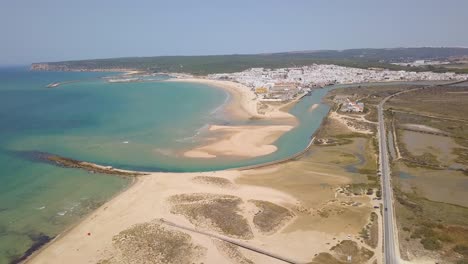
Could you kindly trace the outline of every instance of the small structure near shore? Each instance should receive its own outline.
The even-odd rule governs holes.
[[[362,113],[364,110],[364,103],[356,101],[352,101],[348,99],[346,99],[346,100],[342,105],[340,109],[343,112],[353,112]]]

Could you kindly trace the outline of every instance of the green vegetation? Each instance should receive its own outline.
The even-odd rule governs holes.
[[[242,199],[236,196],[228,195],[221,195],[205,193],[195,193],[193,194],[181,194],[171,196],[168,200],[172,203],[171,213],[183,215],[194,225],[203,227],[210,226],[214,229],[228,236],[245,239],[250,239],[254,236],[247,220],[239,213],[240,207],[243,203]]]
[[[425,249],[430,250],[438,250],[441,248],[441,244],[436,238],[432,237],[428,237],[421,240],[421,244],[423,245]]]
[[[378,227],[377,214],[373,211],[370,216],[370,222],[364,227],[362,229],[359,234],[366,244],[374,248],[378,247],[377,246],[379,237],[378,236]]]
[[[457,155],[457,157],[455,160],[455,162],[466,165],[468,165],[468,149],[464,148],[454,148],[453,150],[453,154]]]
[[[340,51],[332,50],[277,53],[267,54],[233,55],[186,56],[133,57],[59,62],[48,63],[49,67],[54,70],[95,69],[130,68],[158,72],[182,72],[196,74],[225,73],[242,71],[254,67],[265,67],[270,68],[291,67],[314,64],[333,64],[351,67],[364,68],[384,68],[396,70],[426,71],[430,70],[438,72],[452,71],[465,73],[466,69],[436,67],[432,66],[422,67],[409,67],[390,64],[392,62],[404,60],[430,59],[447,58],[451,56],[461,56],[468,55],[468,49],[458,48],[399,48],[397,49],[352,49]]]
[[[112,240],[114,248],[117,252],[109,259],[103,259],[97,262],[101,264],[120,263],[191,263],[206,253],[206,248],[193,243],[191,236],[178,230],[168,229],[156,221],[144,223],[135,225],[125,230],[114,236]]]
[[[294,216],[288,209],[273,203],[267,201],[255,200],[250,200],[256,207],[260,209],[260,211],[256,213],[253,219],[254,225],[261,231],[267,233],[273,232],[284,224]]]
[[[468,244],[468,230],[465,226],[468,218],[468,208],[460,206],[444,203],[431,201],[414,193],[403,193],[397,187],[395,190],[395,196],[398,202],[396,204],[398,222],[404,232],[399,232],[402,247],[411,248],[411,243],[420,243],[426,250],[435,251],[443,250],[444,251],[453,251],[463,255],[465,248]]]
[[[369,232],[367,228],[362,228],[362,229],[359,233],[361,238],[363,238],[365,240],[369,239],[370,235],[369,237]]]
[[[371,259],[374,254],[374,252],[363,247],[359,247],[359,246],[356,242],[348,240],[343,240],[338,244],[334,246],[330,249],[331,253],[332,254],[323,252],[317,255],[310,263],[315,264],[340,264],[349,263],[347,259],[350,255],[352,258],[352,263],[367,263],[369,259]]]
[[[464,245],[457,245],[453,248],[453,252],[454,251],[464,256],[464,257],[468,257],[468,246]]]

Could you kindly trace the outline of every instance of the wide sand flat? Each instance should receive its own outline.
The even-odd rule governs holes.
[[[277,148],[273,143],[283,134],[293,128],[292,126],[284,125],[274,125],[270,126],[211,126],[209,130],[212,131],[223,132],[225,135],[220,140],[210,144],[193,149],[184,153],[185,157],[202,158],[213,158],[221,156],[250,157],[254,157],[266,155],[275,152]]]

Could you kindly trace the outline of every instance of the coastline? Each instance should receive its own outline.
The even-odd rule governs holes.
[[[182,192],[189,193],[195,189],[199,192],[212,193],[222,195],[228,194],[240,196],[247,200],[255,199],[258,194],[264,198],[268,197],[291,205],[297,203],[296,199],[281,192],[268,188],[245,185],[226,188],[220,188],[216,186],[204,185],[193,181],[193,177],[210,177],[227,179],[232,182],[241,175],[238,170],[225,170],[221,171],[190,173],[172,173],[158,172],[136,177],[128,187],[91,213],[82,220],[69,228],[57,236],[50,242],[30,256],[25,263],[50,263],[50,259],[54,259],[54,263],[85,263],[91,261],[95,263],[107,257],[106,250],[99,250],[111,247],[112,238],[116,231],[123,230],[139,223],[161,219],[184,226],[192,226],[189,222],[171,213],[166,200],[176,193]],[[214,264],[218,260],[219,256],[207,261]],[[208,251],[215,251],[217,247],[210,247]],[[194,236],[203,239],[202,235],[190,234]],[[158,202],[153,204],[153,200]]]
[[[255,126],[251,125],[225,126],[211,125],[208,130],[215,133],[216,140],[194,148],[184,152],[183,155],[188,158],[203,159],[210,159],[219,157],[238,158],[250,158],[262,156],[270,154],[276,151],[277,147],[273,144],[278,138],[295,127],[298,122],[295,116],[287,112],[280,110],[285,106],[292,105],[299,100],[294,100],[273,108],[261,115],[257,110],[259,102],[251,89],[241,84],[229,81],[224,81],[212,80],[204,78],[183,78],[165,79],[165,82],[183,82],[204,84],[217,89],[222,89],[228,93],[229,97],[226,103],[220,107],[229,114],[230,117],[244,120],[255,119],[276,120],[282,123],[279,125],[261,125]]]
[[[283,182],[264,182],[257,184],[258,178],[289,171],[294,172],[304,164],[299,158],[313,145],[313,138],[305,150],[289,158],[255,167],[206,172],[196,172],[178,173],[160,172],[135,176],[133,184],[115,196],[75,225],[66,230],[31,256],[27,263],[57,263],[120,263],[120,251],[116,245],[117,237],[138,227],[150,223],[168,232],[177,232],[188,235],[191,242],[204,248],[203,263],[225,263],[232,260],[232,256],[224,253],[216,241],[202,233],[220,234],[240,243],[275,253],[286,258],[291,258],[300,263],[309,262],[317,253],[329,251],[330,245],[339,240],[349,239],[350,234],[358,234],[362,220],[353,220],[353,224],[334,232],[329,231],[336,223],[333,219],[331,224],[322,223],[321,217],[311,213],[306,201],[310,199],[318,204],[327,203],[327,199],[337,200],[334,189],[324,190],[322,185],[325,180],[334,184],[346,184],[350,181],[338,171],[328,169],[324,171],[315,165],[312,171],[308,170],[306,183],[297,182],[296,185],[315,183],[316,189],[305,188],[300,195],[296,196],[295,192],[285,192]],[[237,214],[247,219],[250,224],[261,210],[250,202],[260,200],[275,204],[287,209],[292,215],[281,220],[276,228],[266,233],[252,229],[253,237],[239,237],[223,234],[224,231],[204,222],[199,223],[174,212],[174,197],[180,196],[195,199],[201,194],[208,197],[239,197],[243,202]],[[258,253],[238,249],[241,255],[256,263],[282,263]],[[305,221],[319,221],[319,225],[324,226],[324,230],[303,226]],[[349,213],[363,215],[362,210],[367,210],[368,198],[360,200],[366,204],[365,208],[353,208]],[[299,198],[306,194],[315,197],[320,197],[319,201],[309,198],[305,201]],[[350,198],[343,195],[344,202]]]
[[[117,204],[120,199],[124,199],[141,185],[141,182],[151,181],[151,178],[183,177],[187,177],[195,175],[219,176],[226,177],[233,175],[239,175],[239,171],[235,169],[226,170],[200,173],[153,173],[125,171],[133,175],[132,182],[127,188],[118,193],[103,205],[94,211],[77,223],[61,233],[51,241],[34,253],[27,259],[26,263],[46,263],[49,258],[47,254],[54,254],[54,248],[69,248],[68,244],[71,237],[77,236],[77,232],[81,234],[81,230],[86,226],[95,223],[94,219],[106,211],[109,206]],[[271,144],[284,133],[295,127],[291,125],[276,125],[266,126],[264,125],[255,127],[249,126],[239,126],[233,127],[215,126],[210,129],[219,131],[223,134],[220,140],[216,140],[215,147],[218,155],[232,147],[232,141],[229,137],[238,137],[234,142],[243,143],[251,136],[250,131],[254,129],[258,130],[256,140],[249,140],[247,145],[241,144],[234,155],[245,156],[245,153],[250,152],[247,156],[254,157],[268,154],[276,151],[277,147]],[[254,118],[279,119],[283,120],[289,124],[296,124],[297,120],[293,115],[279,110],[283,105],[270,115],[262,115],[258,114],[256,107],[257,102],[253,93],[249,88],[235,83],[202,79],[173,79],[167,81],[182,82],[193,82],[206,84],[219,89],[220,88],[226,90],[231,96],[225,110],[234,116],[246,119]],[[93,168],[104,168],[99,165],[85,162],[79,162]],[[202,151],[198,153],[198,159],[201,156],[210,157],[215,155]],[[257,151],[252,152],[250,147],[256,147]],[[278,192],[273,189],[265,192]],[[295,103],[295,101],[287,104],[288,105]],[[229,155],[233,153],[223,153]],[[254,191],[253,194],[258,192]]]
[[[254,206],[250,205],[249,201],[260,199],[280,205],[294,212],[294,216],[284,222],[281,226],[272,233],[267,235],[261,232],[254,231],[254,238],[241,239],[250,245],[267,249],[287,257],[293,257],[302,262],[308,262],[316,253],[330,250],[327,244],[334,243],[336,238],[342,240],[349,238],[349,232],[356,233],[360,230],[353,227],[353,230],[330,235],[329,233],[307,228],[302,231],[291,231],[301,224],[294,222],[297,217],[303,217],[308,220],[311,216],[300,216],[307,210],[295,196],[282,190],[275,182],[258,185],[248,181],[249,176],[269,174],[282,169],[295,166],[313,144],[313,137],[305,150],[285,159],[247,167],[208,172],[174,173],[157,172],[135,177],[134,183],[91,213],[81,221],[35,253],[28,259],[27,263],[50,263],[50,259],[54,259],[58,263],[66,261],[71,264],[76,263],[91,262],[96,263],[103,261],[111,260],[116,253],[114,238],[122,232],[142,223],[157,223],[167,229],[175,232],[181,230],[162,224],[166,221],[182,226],[215,232],[220,231],[207,226],[200,226],[173,212],[170,201],[174,195],[190,195],[202,193],[212,195],[229,195],[239,197],[244,202],[242,214],[251,223],[254,212],[259,209]],[[190,235],[193,242],[205,246],[207,253],[204,263],[222,263],[228,261],[227,257],[220,255],[220,249],[212,240],[195,232],[183,232]],[[310,190],[306,192],[315,195],[320,195],[323,191],[322,176],[333,176],[331,180],[344,184],[349,182],[339,175],[343,172],[309,172],[319,176],[317,194]],[[256,263],[277,263],[259,254],[249,254],[244,249],[242,253]],[[198,176],[213,179],[210,183],[195,181]],[[221,179],[226,180],[225,185],[217,185],[215,182]],[[315,245],[312,251],[305,246],[311,244]],[[239,183],[240,178],[245,183]]]
[[[227,178],[232,181],[235,181],[236,177],[240,177],[236,174],[245,169],[240,168],[236,168],[236,169],[220,171],[207,172],[195,173],[152,173],[147,176],[141,176],[135,177],[134,182],[129,186],[121,192],[118,193],[102,206],[97,209],[97,210],[92,212],[89,216],[85,217],[82,221],[76,224],[77,225],[70,228],[70,229],[59,235],[50,243],[49,243],[37,252],[37,255],[41,255],[41,251],[48,251],[49,245],[51,248],[54,244],[58,243],[59,245],[57,246],[61,251],[65,249],[67,250],[71,250],[73,244],[70,242],[66,242],[71,239],[65,241],[63,246],[60,241],[62,241],[71,234],[69,233],[78,234],[76,238],[83,240],[82,233],[75,233],[79,231],[72,231],[78,229],[84,225],[93,226],[97,224],[96,219],[102,218],[101,214],[108,213],[116,217],[120,217],[122,211],[117,210],[122,208],[118,202],[117,204],[114,200],[122,201],[129,197],[127,193],[131,190],[135,193],[136,187],[133,186],[142,181],[145,183],[151,183],[150,177],[152,177],[160,179],[162,181],[158,181],[158,184],[170,184],[162,179],[167,177],[171,178],[188,177],[184,180],[187,186],[195,187],[189,190],[184,189],[186,186],[176,185],[182,188],[182,190],[186,190],[187,192],[191,192],[200,190],[202,191],[208,189],[201,188],[197,185],[192,185],[188,178],[198,176],[216,177],[223,176],[220,178]],[[243,107],[241,111],[238,112],[246,119],[249,115],[249,118],[265,118],[266,116],[259,115],[258,112],[254,115]],[[267,191],[267,193],[271,194],[271,191],[275,194],[269,198],[276,201],[281,201],[281,203],[292,203],[293,201],[286,197],[282,197],[283,200],[277,198],[276,195],[280,195],[276,191],[276,189]],[[151,195],[156,191],[161,189],[139,189],[139,192],[143,190],[147,190],[149,192],[137,194],[134,195],[141,197],[137,199],[143,199],[143,197],[150,198],[155,198]],[[291,160],[293,158],[287,158],[286,160],[276,161],[269,164],[258,164],[264,166],[258,166],[261,167],[277,165],[279,163],[283,163]],[[182,221],[180,216],[173,219],[172,218],[169,220],[185,225],[191,225],[186,221]],[[166,214],[169,209],[161,197],[160,204],[166,206],[166,211],[160,214],[166,219]],[[116,209],[112,212],[106,211],[109,205],[116,206]],[[97,233],[98,235],[100,231],[95,231],[93,228],[92,236]],[[83,248],[88,248],[89,252],[94,252],[88,246],[83,246]],[[213,192],[218,193],[222,191],[216,190],[208,188]],[[308,111],[312,111],[316,109],[313,105]],[[251,199],[251,196],[246,196],[242,199]],[[217,156],[209,153],[204,155],[208,156],[210,155],[216,157]],[[181,80],[179,78],[174,80],[170,80],[176,82]],[[140,218],[140,220],[145,221],[149,219],[144,218]],[[198,80],[204,80],[199,82],[205,82],[205,79],[195,79]],[[310,142],[308,146],[304,152],[311,146]],[[124,223],[127,227],[131,224],[128,223]],[[109,238],[109,233],[106,233],[106,237]],[[219,85],[215,85],[212,83],[214,87],[219,87]],[[107,257],[104,255],[99,255],[99,257]],[[242,98],[242,92],[240,92],[240,98]],[[126,210],[130,210],[130,206],[125,209]],[[97,246],[101,244],[98,243],[93,245]],[[110,247],[108,241],[106,245]],[[34,262],[34,257],[30,260]],[[247,128],[246,127],[247,131],[252,128]],[[149,209],[154,209],[154,207],[150,207]],[[243,101],[238,99],[237,102]],[[96,163],[95,166],[100,167]],[[118,198],[122,196],[126,198]],[[84,236],[84,240],[88,237]],[[80,229],[80,232],[85,229]],[[236,101],[233,99],[229,101]],[[144,188],[139,185],[141,184],[137,184],[142,188]],[[255,189],[254,192],[259,190]],[[137,202],[134,203],[138,206]],[[193,82],[192,80],[187,82]],[[92,165],[90,162],[88,165]],[[157,188],[154,185],[153,188]],[[235,193],[229,191],[229,193]],[[82,248],[79,248],[80,252]],[[98,262],[101,259],[97,259]],[[230,128],[233,129],[238,129],[236,128]],[[241,114],[240,112],[245,112]],[[160,216],[158,212],[158,217]],[[113,229],[114,231],[118,229]],[[41,263],[46,263],[45,261]],[[139,223],[134,222],[135,224]],[[200,237],[199,239],[203,240]],[[231,104],[235,104],[235,102]],[[249,170],[251,169],[253,168],[249,168]],[[229,174],[232,172],[233,174]],[[218,81],[221,82],[225,81]],[[236,175],[238,176],[231,176]],[[236,90],[238,92],[240,91]],[[116,205],[119,204],[119,206]],[[192,79],[187,79],[190,80]],[[210,81],[212,80],[207,80]],[[292,103],[294,102],[289,102]],[[95,243],[97,242],[92,242]],[[214,249],[209,249],[212,250]],[[51,253],[54,254],[56,253]],[[40,263],[42,262],[37,262]]]
[[[65,237],[76,228],[82,224],[88,219],[95,213],[102,208],[108,203],[120,196],[124,194],[125,192],[129,190],[139,181],[139,177],[127,177],[131,179],[126,187],[116,193],[111,197],[103,204],[97,208],[92,211],[87,213],[83,218],[67,227],[48,242],[44,244],[40,247],[27,256],[25,255],[21,256],[21,258],[26,258],[19,263],[31,263],[35,261],[36,256],[40,254],[56,243],[59,243],[61,239]],[[145,174],[139,174],[143,172],[132,171],[141,175],[147,175]],[[102,165],[91,163],[94,166],[100,166]],[[127,172],[132,172],[131,170]]]
[[[196,77],[189,78],[183,77],[181,78],[174,78],[164,81],[167,82],[179,82],[198,83],[208,85],[218,89],[222,89],[229,93],[232,97],[226,107],[226,111],[238,118],[244,118],[246,119],[253,118],[290,119],[295,119],[294,116],[286,112],[281,111],[279,108],[265,114],[261,114],[258,112],[257,105],[258,101],[254,93],[250,88],[238,83],[230,81],[222,81],[203,78],[194,78]]]

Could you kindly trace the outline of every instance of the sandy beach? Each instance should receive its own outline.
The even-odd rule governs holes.
[[[318,252],[326,252],[335,241],[346,239],[350,234],[357,235],[365,218],[358,216],[368,209],[361,207],[349,209],[335,216],[329,216],[326,222],[320,214],[313,213],[327,208],[338,210],[340,202],[350,200],[345,196],[337,197],[333,188],[323,189],[322,184],[326,175],[330,184],[347,184],[350,180],[331,169],[309,171],[308,180],[290,181],[295,179],[279,178],[286,171],[296,171],[304,169],[304,163],[292,162],[284,165],[276,165],[265,169],[242,171],[234,170],[198,173],[154,173],[137,177],[135,183],[128,189],[102,206],[73,228],[60,236],[32,257],[27,263],[165,263],[163,259],[170,260],[166,263],[240,263],[242,259],[258,263],[285,263],[276,259],[244,249],[218,239],[214,239],[198,231],[214,234],[303,263],[310,261]],[[341,214],[349,218],[347,226],[341,226]],[[367,202],[368,200],[357,197],[356,201]],[[149,262],[143,261],[152,257],[157,258]],[[268,183],[267,178],[272,179],[273,183]],[[154,232],[155,236],[145,236]],[[286,186],[283,181],[290,182]]]
[[[89,215],[80,223],[61,235],[29,259],[28,263],[202,263],[285,263],[273,258],[206,235],[213,234],[302,263],[310,262],[318,253],[330,251],[330,247],[340,241],[347,240],[358,241],[361,229],[367,222],[368,215],[371,209],[370,198],[365,195],[350,195],[339,188],[366,176],[350,175],[341,167],[335,164],[335,155],[326,154],[339,146],[328,149],[318,148],[319,155],[263,168],[242,171],[238,170],[192,173],[153,173],[137,176],[133,185]],[[358,248],[368,247],[360,243]],[[345,226],[342,220],[347,218]]]
[[[264,200],[287,206],[292,206],[297,203],[296,199],[286,194],[267,188],[234,184],[234,180],[241,174],[236,171],[222,171],[207,173],[153,173],[149,175],[139,177],[133,186],[94,212],[78,225],[58,238],[33,258],[29,263],[99,263],[104,260],[110,259],[116,263],[121,263],[123,256],[119,256],[119,251],[113,242],[113,237],[136,224],[148,222],[163,218],[167,221],[185,226],[193,227],[193,223],[185,218],[171,212],[172,208],[169,200],[176,195],[196,193],[203,193],[208,197],[217,195],[239,197],[243,203],[239,213],[243,218],[252,218],[258,209],[248,201],[257,199],[260,197]],[[203,245],[205,252],[203,258],[205,263],[223,263],[227,260],[225,255],[217,249],[216,242],[208,237],[195,233],[190,233],[192,243]],[[248,242],[254,245],[260,246],[264,243],[272,243],[271,238],[261,236],[261,240]],[[274,260],[258,255],[259,261],[263,263],[275,263]],[[213,227],[208,224],[194,224],[203,230],[208,230]],[[169,226],[164,226],[167,230],[181,231]],[[249,227],[247,233],[251,235],[256,232]],[[223,185],[217,184],[219,179],[224,179]],[[282,246],[275,249],[286,252]],[[211,182],[211,176],[215,181]],[[243,225],[242,220],[238,224]],[[202,177],[201,181],[196,179]],[[236,214],[233,210],[231,213]]]
[[[204,145],[198,146],[183,153],[184,157],[209,159],[219,157],[241,157],[245,158],[262,156],[270,154],[276,151],[277,147],[273,144],[280,136],[289,131],[297,124],[297,119],[291,114],[281,110],[285,104],[273,106],[269,106],[267,111],[263,111],[261,115],[258,111],[259,102],[254,93],[250,88],[238,83],[227,81],[212,80],[203,78],[175,78],[167,81],[179,82],[201,83],[225,90],[231,95],[230,99],[224,110],[233,118],[237,118],[245,120],[253,118],[259,118],[279,121],[282,125],[242,126],[226,126],[210,125],[209,132],[217,132],[215,141]]]
[[[204,78],[173,78],[166,81],[175,82],[181,82],[200,83],[223,89],[229,92],[232,97],[225,110],[235,117],[247,119],[250,118],[258,118],[281,119],[289,119],[289,121],[294,121],[296,117],[286,112],[280,111],[278,107],[272,109],[263,114],[258,113],[258,101],[253,91],[248,87],[236,82],[228,81],[213,80]]]

